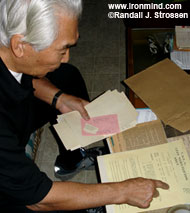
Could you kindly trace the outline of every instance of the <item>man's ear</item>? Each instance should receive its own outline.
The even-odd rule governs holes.
[[[15,56],[20,58],[21,57],[24,55],[24,48],[25,44],[24,43],[21,39],[23,38],[23,35],[17,34],[15,35],[13,35],[10,41],[10,46],[12,51]]]

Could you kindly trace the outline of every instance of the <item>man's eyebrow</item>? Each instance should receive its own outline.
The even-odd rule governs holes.
[[[60,48],[62,49],[65,49],[77,46],[77,42],[73,44],[70,44],[64,45]]]
[[[63,45],[61,49],[65,49],[77,46],[78,40],[80,39],[80,35],[79,35],[78,39],[75,43],[71,44],[69,44]]]

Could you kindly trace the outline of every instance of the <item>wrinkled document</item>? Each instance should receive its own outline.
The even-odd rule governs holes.
[[[74,150],[81,147],[84,147],[95,142],[103,139],[109,136],[116,134],[132,127],[136,125],[136,119],[138,114],[135,109],[122,91],[121,93],[116,90],[111,91],[109,90],[103,94],[87,105],[85,107],[90,117],[89,121],[84,120],[78,112],[74,111],[58,116],[58,123],[54,125],[54,127],[63,143],[68,150]]]
[[[120,133],[107,138],[108,145],[110,152],[111,153],[120,152],[138,149],[165,143],[167,143],[167,140],[166,135],[164,129],[160,120],[154,120],[152,121],[138,124],[134,127],[124,131]]]
[[[142,209],[125,204],[123,205],[110,205],[106,206],[107,213],[127,213],[125,212],[135,213],[164,208],[180,204],[190,203],[190,160],[187,153],[186,149],[182,140],[178,140],[176,141],[159,145],[142,149],[111,154],[98,157],[98,164],[100,172],[101,180],[103,182],[113,182],[125,180],[130,178],[141,177],[147,178],[158,179],[168,183],[170,186],[169,190],[158,189],[159,193],[159,197],[153,199],[149,208],[145,209]]]

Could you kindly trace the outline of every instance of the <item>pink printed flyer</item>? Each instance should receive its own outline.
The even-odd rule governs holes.
[[[81,118],[81,125],[82,135],[85,136],[91,136],[104,135],[115,134],[119,132],[120,132],[119,124],[118,122],[118,118],[116,114],[111,114],[113,115],[107,115],[94,117],[87,121]]]

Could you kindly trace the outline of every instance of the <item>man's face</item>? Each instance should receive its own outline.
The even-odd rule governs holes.
[[[77,41],[79,36],[78,31],[78,21],[77,19],[65,16],[60,16],[59,19],[59,33],[57,38],[51,45],[51,46],[41,51],[37,52],[28,44],[26,44],[24,57],[23,58],[24,66],[23,73],[24,73],[38,77],[42,77],[46,75],[48,72],[52,72],[53,71],[60,66],[61,63],[65,63],[68,62],[69,58],[69,48],[74,45],[75,45]]]

